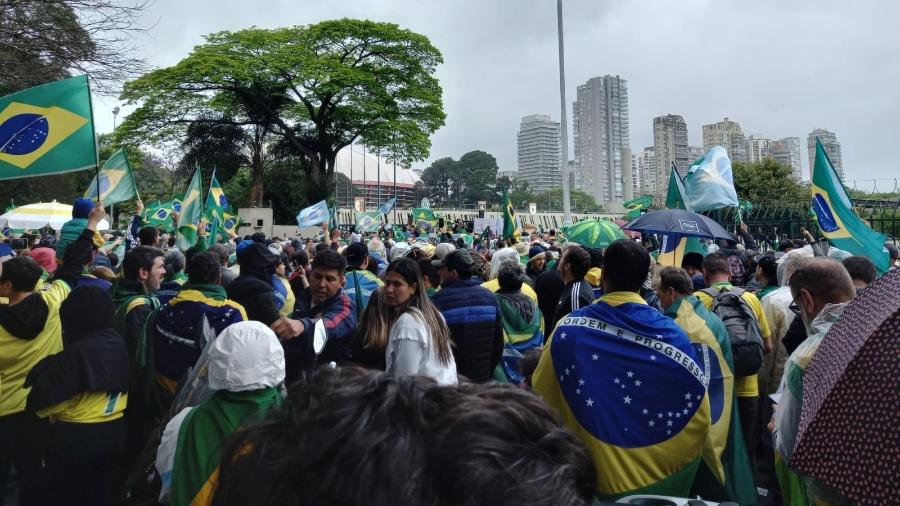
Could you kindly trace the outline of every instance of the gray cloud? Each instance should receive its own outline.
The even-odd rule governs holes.
[[[900,77],[900,42],[894,27],[900,8],[892,3],[869,0],[857,2],[683,0],[678,2],[566,0],[565,5],[567,88],[569,122],[576,87],[596,75],[618,74],[628,80],[632,147],[635,153],[652,143],[652,117],[669,113],[685,116],[691,144],[701,145],[700,125],[728,118],[740,122],[746,134],[761,133],[771,137],[797,136],[803,140],[815,126],[835,131],[842,144],[847,180],[900,177],[900,164],[894,150],[900,107],[896,90]],[[394,0],[266,1],[262,2],[193,0],[187,1],[157,0],[145,21],[154,28],[142,42],[152,65],[172,65],[202,41],[201,34],[251,26],[272,27],[304,24],[340,17],[358,17],[393,22],[428,36],[444,55],[445,63],[438,72],[444,91],[446,125],[434,135],[431,160],[480,148],[495,155],[503,169],[516,167],[516,134],[521,116],[540,112],[559,118],[555,2],[551,0]],[[113,99],[97,100],[99,130],[111,130]],[[803,151],[803,169],[808,178],[808,162]]]

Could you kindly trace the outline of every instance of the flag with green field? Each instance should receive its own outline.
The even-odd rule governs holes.
[[[82,75],[37,86],[0,98],[0,180],[69,172],[97,167],[97,155],[88,78]]]

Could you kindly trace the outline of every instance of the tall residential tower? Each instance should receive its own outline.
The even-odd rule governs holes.
[[[550,116],[544,115],[530,115],[522,118],[518,135],[518,178],[527,182],[530,191],[537,193],[560,187],[562,183],[560,172],[560,123],[552,120]]]
[[[817,136],[822,144],[831,162],[841,179],[844,180],[844,172],[842,162],[841,145],[834,133],[824,129],[816,128],[808,135],[808,149],[810,176],[811,177],[815,162],[816,143],[815,140]]]
[[[628,95],[627,81],[619,76],[607,75],[593,78],[577,88],[577,99],[573,105],[575,176],[574,180],[576,187],[594,197],[606,210],[618,209],[623,201],[623,161],[630,165]]]

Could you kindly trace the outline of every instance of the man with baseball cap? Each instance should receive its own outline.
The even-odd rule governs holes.
[[[368,270],[369,258],[369,250],[363,242],[352,242],[344,251],[347,263],[345,278],[344,294],[350,299],[355,311],[357,321],[365,308],[372,293],[384,284],[377,276]]]
[[[441,280],[441,289],[432,297],[432,301],[441,312],[450,330],[452,339],[456,346],[452,348],[457,367],[458,374],[466,377],[474,382],[483,382],[490,379],[501,358],[503,346],[503,336],[498,304],[492,292],[481,286],[481,280],[473,277],[474,261],[467,250],[456,250],[449,253],[442,259],[433,261],[433,266],[438,267]]]

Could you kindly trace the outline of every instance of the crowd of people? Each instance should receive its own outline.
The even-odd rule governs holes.
[[[687,253],[680,268],[657,265],[651,254],[654,238],[616,240],[605,249],[585,248],[547,230],[511,240],[479,238],[470,244],[451,233],[398,236],[335,231],[322,238],[274,238],[258,233],[221,242],[203,236],[187,252],[174,248],[174,238],[134,217],[122,238],[97,232],[104,208],[80,198],[60,239],[0,245],[0,485],[15,482],[18,504],[136,504],[147,499],[175,505],[316,504],[576,505],[646,493],[750,504],[850,504],[838,492],[790,467],[803,399],[802,376],[825,335],[844,310],[876,277],[873,261],[817,243],[811,235],[761,248],[743,226],[735,240],[708,245],[706,253]],[[121,258],[103,244],[123,244]]]

